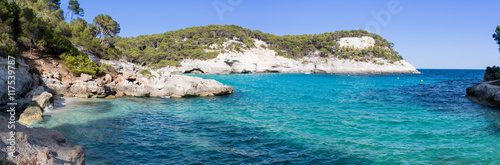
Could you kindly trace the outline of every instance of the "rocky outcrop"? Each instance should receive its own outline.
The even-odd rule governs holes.
[[[500,80],[495,80],[493,81],[489,81],[483,82],[471,87],[466,88],[466,97],[480,104],[495,107],[500,107]]]
[[[140,97],[181,96],[212,96],[232,93],[235,88],[223,84],[214,80],[210,80],[194,77],[179,75],[172,75],[168,72],[164,73],[162,72],[152,71],[151,75],[145,75],[138,73],[144,68],[131,63],[120,61],[101,60],[101,62],[109,65],[116,69],[117,76],[115,77],[108,74],[100,77],[94,77],[83,74],[79,77],[69,78],[62,80],[55,78],[52,73],[43,73],[42,77],[44,84],[54,93],[59,96],[88,98],[95,97],[100,98],[104,98],[115,94],[120,96],[124,95]]]
[[[43,111],[39,108],[41,107],[33,106],[27,108],[26,108],[22,114],[20,115],[19,119],[19,123],[26,125],[27,125],[34,121],[43,121],[42,112]]]
[[[153,96],[151,97],[170,96],[174,95],[181,96],[210,96],[227,94],[233,92],[233,87],[225,85],[221,83],[214,80],[209,80],[196,77],[185,76],[181,75],[173,75],[158,77],[152,77],[141,75],[137,75],[137,81],[132,82],[128,81],[123,77],[119,78],[119,82],[113,88],[117,94],[123,94],[131,96]]]
[[[483,78],[483,82],[488,81],[498,80],[500,75],[499,75],[496,73],[500,73],[500,67],[496,66],[491,66],[493,67],[488,66],[485,71]]]
[[[23,60],[19,59],[17,59],[16,69],[14,70],[15,72],[15,84],[12,86],[16,88],[15,89],[16,95],[23,95],[27,93],[31,90],[33,86],[35,86],[38,80],[38,78],[30,73],[29,72],[30,68]],[[8,101],[8,95],[7,91],[8,79],[9,74],[8,73],[8,58],[0,57],[0,83],[0,90],[0,101],[0,105],[5,105]]]
[[[139,70],[146,69],[131,63],[103,60],[100,61],[109,65],[115,67],[120,75],[115,78],[107,78],[108,80],[115,80],[108,84],[112,93],[116,93],[118,96],[125,95],[142,97],[147,96],[155,97],[166,96],[176,97],[177,96],[210,96],[228,94],[233,92],[235,88],[223,84],[217,81],[195,77],[179,75],[172,75],[168,72],[164,72],[152,70],[150,74],[145,75],[138,73]]]
[[[374,74],[397,73],[419,73],[414,66],[403,60],[392,62],[382,59],[375,59],[366,62],[342,59],[334,57],[323,57],[317,52],[313,52],[301,59],[291,59],[276,55],[275,51],[267,48],[267,44],[263,41],[255,40],[256,48],[245,49],[243,52],[232,52],[220,53],[215,59],[203,60],[196,60],[186,59],[180,62],[181,67],[168,67],[159,69],[164,72],[181,73],[191,73],[195,71],[198,73],[219,74],[238,73],[267,73],[271,72],[286,73],[363,73]],[[341,40],[344,46],[350,46],[358,48],[363,48],[373,46],[374,42],[373,38],[369,37],[363,37],[358,40],[352,38],[348,38]]]
[[[20,124],[15,123],[15,135],[11,137],[11,131],[7,125],[9,121],[7,118],[0,116],[0,140],[0,155],[6,155],[5,159],[6,164],[12,163],[13,164],[39,164],[43,165],[56,164],[63,164],[78,165],[85,164],[85,151],[83,146],[72,146],[71,142],[62,136],[59,132],[43,128],[29,128]],[[12,140],[8,139],[15,139],[15,154],[14,152],[15,157],[7,155],[11,152],[10,147]]]

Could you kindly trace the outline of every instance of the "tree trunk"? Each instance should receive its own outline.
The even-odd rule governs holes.
[[[101,44],[104,39],[104,34],[105,36],[104,31],[104,29],[100,26],[99,25],[101,35],[100,38],[100,40]]]

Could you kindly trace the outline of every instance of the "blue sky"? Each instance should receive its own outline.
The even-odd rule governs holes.
[[[500,24],[500,16],[498,12],[500,1],[472,1],[458,0],[454,1],[412,0],[351,0],[321,1],[317,0],[299,1],[290,0],[286,1],[252,0],[224,0],[142,1],[123,0],[119,1],[91,0],[80,0],[81,7],[85,10],[85,19],[90,23],[97,14],[108,14],[120,24],[122,30],[119,35],[123,37],[162,33],[168,31],[194,26],[214,24],[233,24],[248,28],[278,35],[295,34],[315,34],[340,30],[363,29],[378,33],[389,41],[395,43],[395,49],[408,61],[418,68],[455,69],[483,69],[487,66],[494,65],[500,65],[500,55],[497,45],[491,36],[496,26]],[[68,0],[62,0],[62,8],[66,10]]]

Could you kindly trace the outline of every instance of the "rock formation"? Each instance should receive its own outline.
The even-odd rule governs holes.
[[[200,73],[217,74],[240,73],[266,73],[270,72],[287,73],[337,73],[341,74],[348,73],[384,74],[391,73],[420,73],[411,64],[403,60],[392,62],[382,59],[375,59],[366,62],[347,59],[340,59],[336,57],[325,57],[319,56],[320,52],[313,52],[301,59],[293,59],[277,56],[274,50],[268,49],[268,45],[264,42],[259,40],[255,40],[255,48],[246,49],[241,52],[232,52],[220,53],[215,59],[203,60],[196,60],[186,59],[180,62],[181,67],[168,67],[160,69],[164,72],[181,73]],[[355,37],[351,38],[341,38],[340,45],[347,47],[352,47],[360,49],[366,48],[374,45],[374,39],[370,37],[364,37],[358,38]]]
[[[500,107],[500,80],[492,80],[494,81],[489,81],[483,82],[471,87],[466,88],[466,97],[480,104],[495,107]]]
[[[102,60],[101,62],[109,65],[115,68],[118,74],[115,78],[108,74],[104,76],[94,78],[90,75],[82,74],[78,77],[68,78],[64,80],[59,80],[53,76],[54,74],[43,72],[42,79],[45,85],[55,94],[59,96],[88,98],[93,97],[103,98],[113,94],[141,97],[148,96],[155,97],[176,95],[179,96],[210,96],[228,94],[233,92],[234,88],[213,80],[204,79],[196,77],[177,75],[172,75],[169,73],[164,73],[153,71],[151,75],[145,75],[138,73],[143,68],[131,63]]]
[[[0,138],[0,156],[5,155],[6,164],[12,163],[15,164],[38,164],[42,165],[63,164],[78,165],[85,164],[85,151],[83,146],[72,146],[71,142],[62,136],[59,132],[43,128],[29,128],[20,124],[15,123],[15,129],[8,129],[7,125],[10,120],[0,115]],[[7,155],[12,151],[10,148],[12,140],[9,139],[15,139],[14,152],[15,157]],[[11,131],[15,131],[15,135],[11,137]]]
[[[42,112],[42,110],[37,106],[32,106],[27,108],[26,108],[22,114],[20,115],[19,119],[19,123],[26,125],[27,125],[34,121],[43,121]]]
[[[53,98],[51,93],[44,91],[40,95],[34,96],[32,99],[32,101],[35,101],[40,107],[42,109],[52,106],[53,106]]]
[[[30,67],[23,61],[25,60],[18,60],[17,63],[17,69],[13,70],[15,71],[15,85],[12,86],[16,88],[15,89],[16,95],[24,95],[31,91],[32,89],[36,84],[38,80],[38,76],[34,76],[28,71],[30,71]],[[3,57],[0,57],[0,83],[0,90],[0,101],[0,105],[4,105],[7,103],[8,99],[7,87],[8,83],[8,75],[9,77],[8,70],[8,59]]]

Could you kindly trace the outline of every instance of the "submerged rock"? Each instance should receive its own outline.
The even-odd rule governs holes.
[[[31,128],[15,123],[15,135],[11,136],[11,131],[7,125],[10,120],[0,115],[0,138],[0,155],[6,155],[5,160],[6,165],[10,163],[17,164],[63,164],[78,165],[85,164],[85,151],[83,146],[72,146],[70,141],[63,137],[62,134],[56,131],[43,128]],[[11,151],[9,147],[12,141],[15,137],[15,154],[14,152],[15,157],[11,156],[7,156]]]
[[[20,115],[19,119],[19,123],[26,125],[27,125],[34,121],[43,121],[42,112],[43,111],[39,108],[41,107],[32,106],[27,108],[26,108],[22,114]]]

